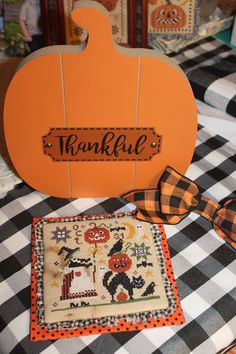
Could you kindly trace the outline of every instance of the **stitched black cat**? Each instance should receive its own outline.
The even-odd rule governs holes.
[[[135,277],[133,276],[132,284],[134,288],[138,288],[139,289],[143,287],[145,283],[145,281],[142,277],[141,274],[139,277]]]
[[[117,274],[109,281],[110,277],[113,275],[113,271],[109,271],[107,272],[106,272],[103,279],[103,283],[104,287],[106,287],[109,293],[111,294],[112,298],[111,302],[115,302],[114,296],[115,296],[118,286],[121,285],[128,291],[129,297],[130,300],[134,300],[133,297],[133,289],[136,288],[141,288],[144,286],[145,282],[141,275],[137,278],[133,277],[131,282],[128,276],[123,272],[121,272]]]

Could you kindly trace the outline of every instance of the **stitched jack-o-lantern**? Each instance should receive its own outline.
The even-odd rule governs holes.
[[[128,299],[128,295],[123,291],[120,291],[118,295],[117,294],[116,298],[118,302],[123,302],[127,300]]]
[[[186,23],[186,15],[182,7],[168,3],[167,4],[160,6],[155,9],[151,15],[151,24],[153,28],[158,29],[163,29],[161,28],[170,29],[178,29],[184,27]]]
[[[87,230],[84,234],[85,241],[92,244],[96,243],[104,243],[108,241],[110,237],[110,235],[109,230],[103,227],[95,227]]]
[[[125,253],[114,253],[109,259],[108,264],[110,269],[115,272],[119,273],[128,271],[132,265],[132,261],[129,256]]]
[[[148,188],[155,188],[160,176],[168,164],[184,174],[192,158],[197,132],[197,112],[194,97],[186,76],[174,62],[158,51],[124,48],[114,44],[112,37],[112,28],[109,17],[103,6],[94,1],[79,1],[72,14],[75,23],[87,29],[89,34],[86,46],[54,46],[40,50],[32,54],[22,62],[11,82],[6,96],[4,110],[4,128],[8,150],[13,163],[21,178],[34,188],[45,194],[61,197],[115,197],[131,189]]]

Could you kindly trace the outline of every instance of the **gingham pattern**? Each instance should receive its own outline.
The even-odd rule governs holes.
[[[236,198],[226,201],[223,205],[219,204],[214,200],[203,195],[198,187],[193,181],[177,172],[173,168],[168,166],[160,178],[157,189],[137,190],[131,191],[123,195],[123,198],[129,201],[137,206],[137,213],[136,217],[140,220],[154,223],[165,224],[176,224],[188,216],[191,211],[196,213],[211,221],[216,232],[234,248],[236,249]]]
[[[175,347],[175,353],[214,354],[232,342],[236,334],[236,296],[235,253],[226,243],[216,235],[208,221],[192,213],[178,225],[165,227],[167,234],[174,269],[183,309],[187,321],[185,325],[148,329],[138,332],[107,334],[61,340],[40,342],[34,343],[29,342],[29,322],[30,292],[31,228],[32,217],[50,217],[72,215],[76,215],[82,212],[93,213],[98,213],[133,210],[133,206],[120,199],[83,199],[71,200],[49,197],[33,190],[24,184],[13,190],[1,202],[1,237],[2,241],[1,250],[1,323],[0,346],[2,354],[15,353],[22,353],[35,354],[39,353],[56,354],[73,353],[91,354],[129,353],[142,354],[156,353],[172,354]],[[198,139],[193,160],[187,175],[201,187],[206,189],[209,197],[214,197],[220,200],[225,197],[234,196],[233,190],[235,183],[235,146],[219,136],[214,136],[202,127],[198,134]]]
[[[212,66],[210,65],[205,65],[198,68],[192,70],[188,72],[188,78],[192,87],[193,91],[195,97],[224,112],[236,117],[236,50],[234,55],[230,55],[220,60]]]
[[[178,65],[183,69],[185,73],[188,73],[189,71],[201,66],[210,65],[214,64],[221,59],[228,57],[230,55],[235,55],[235,50],[234,50],[213,37],[209,37],[196,43],[194,43],[183,49],[178,53],[172,53],[168,55],[174,58]]]

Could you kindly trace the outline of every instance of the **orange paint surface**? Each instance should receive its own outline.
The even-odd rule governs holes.
[[[21,178],[34,188],[45,194],[61,197],[110,197],[117,196],[131,189],[155,187],[162,172],[168,164],[184,174],[191,160],[195,144],[197,128],[197,113],[192,92],[187,80],[177,67],[162,57],[156,52],[149,50],[118,49],[112,41],[111,25],[106,14],[101,9],[99,3],[83,2],[84,8],[79,7],[73,11],[72,16],[75,22],[88,30],[89,34],[87,47],[81,52],[66,52],[59,46],[54,54],[44,53],[29,61],[18,70],[10,85],[6,96],[4,112],[4,127],[8,150],[13,163]],[[42,138],[52,128],[62,127],[148,127],[155,128],[157,134],[162,136],[161,152],[150,161],[119,161],[55,162],[48,156],[43,153]]]

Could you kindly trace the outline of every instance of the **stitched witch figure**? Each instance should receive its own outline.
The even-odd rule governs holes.
[[[93,285],[93,283],[90,278],[87,269],[93,265],[90,258],[85,259],[77,257],[75,257],[75,253],[79,250],[79,246],[75,249],[71,249],[66,247],[62,247],[58,254],[59,255],[66,252],[66,256],[64,258],[65,264],[67,264],[63,271],[63,284],[61,288],[61,295],[60,300],[64,300],[78,298],[86,298],[97,297],[97,292]]]

